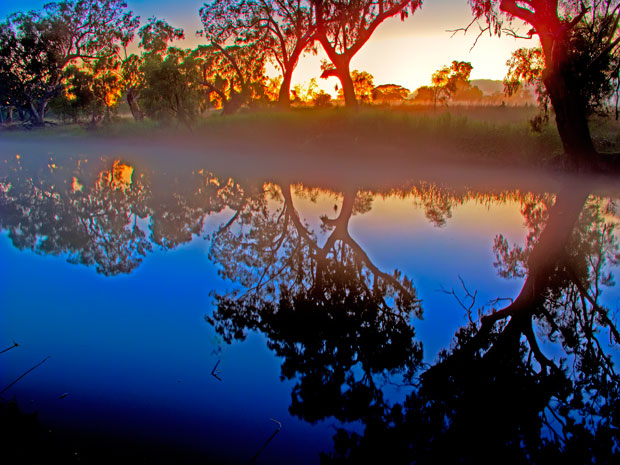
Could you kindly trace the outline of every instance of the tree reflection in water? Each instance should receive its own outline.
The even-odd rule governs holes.
[[[236,283],[233,291],[214,293],[215,310],[206,318],[229,343],[255,330],[265,335],[269,347],[282,358],[281,377],[295,380],[289,412],[311,423],[331,417],[343,422],[334,437],[334,451],[321,457],[325,463],[545,463],[562,460],[571,463],[616,463],[619,454],[620,386],[613,362],[620,336],[615,325],[614,309],[604,307],[600,299],[603,287],[614,284],[609,268],[620,261],[614,201],[590,195],[595,186],[573,181],[554,195],[469,192],[462,194],[424,183],[396,192],[423,206],[430,221],[439,227],[449,220],[453,209],[470,199],[482,202],[520,201],[529,233],[524,246],[511,245],[501,233],[494,241],[495,265],[500,276],[526,278],[518,296],[504,308],[483,309],[455,334],[454,341],[431,367],[422,362],[422,343],[415,338],[412,318],[423,315],[413,282],[397,270],[390,274],[379,269],[349,232],[350,218],[371,210],[372,194],[351,189],[343,192],[338,216],[320,218],[325,240],[299,217],[292,191],[312,196],[313,191],[286,184],[242,184],[200,169],[162,189],[162,183],[170,184],[170,176],[143,173],[121,162],[86,171],[84,160],[58,167],[52,159],[43,169],[28,167],[18,159],[6,163],[7,172],[0,181],[0,222],[16,247],[45,254],[67,254],[72,262],[96,266],[98,272],[108,275],[132,272],[153,246],[173,248],[202,233],[207,216],[230,208],[235,214],[213,234],[210,255],[224,277]],[[393,381],[409,387],[405,401],[390,400],[384,388]],[[347,422],[361,422],[363,429],[351,430]]]
[[[19,249],[29,249],[42,254],[67,255],[70,262],[96,266],[97,271],[105,275],[113,275],[130,272],[138,266],[147,252],[151,249],[151,245],[144,233],[137,225],[138,218],[145,216],[148,187],[141,176],[136,176],[130,166],[119,162],[87,177],[82,176],[86,162],[82,160],[69,165],[57,165],[51,157],[48,164],[25,164],[17,158],[6,162],[8,175],[0,185],[0,227],[7,230],[13,245]]]
[[[217,309],[209,319],[227,340],[244,338],[247,330],[258,330],[267,336],[270,347],[283,358],[282,376],[296,379],[290,412],[312,422],[329,416],[345,421],[362,420],[365,430],[360,434],[341,427],[334,437],[335,451],[322,457],[324,463],[487,463],[507,460],[511,463],[546,463],[560,459],[578,463],[605,463],[617,459],[620,412],[618,379],[611,356],[620,341],[611,311],[600,304],[601,286],[614,282],[607,265],[616,265],[620,258],[613,225],[605,217],[616,208],[612,201],[589,196],[589,186],[572,183],[555,196],[466,194],[458,197],[431,185],[414,188],[417,200],[425,206],[428,218],[438,226],[445,223],[453,207],[468,197],[490,202],[513,196],[522,200],[522,211],[530,230],[525,248],[510,246],[501,234],[494,245],[500,275],[526,277],[523,287],[516,299],[504,309],[481,310],[479,317],[457,332],[452,347],[441,354],[438,363],[426,369],[421,363],[421,345],[414,342],[409,316],[422,314],[411,282],[397,273],[389,276],[376,268],[346,229],[359,193],[345,192],[340,215],[335,219],[322,218],[322,228],[331,230],[323,246],[297,216],[288,187],[281,188],[283,206],[271,214],[263,202],[239,213],[241,228],[234,234],[228,225],[215,236],[211,257],[222,266],[222,274],[241,285],[242,290],[216,297]],[[389,403],[376,376],[401,371],[412,390],[403,403]],[[538,338],[543,338],[550,352],[562,354],[551,358],[541,348]],[[388,295],[393,299],[390,306],[384,298]]]
[[[321,247],[314,233],[301,220],[293,204],[290,185],[280,188],[273,186],[272,194],[282,205],[271,212],[264,197],[259,197],[237,212],[234,218],[239,224],[236,232],[231,221],[214,236],[210,257],[220,265],[222,275],[241,284],[245,290],[215,295],[216,309],[208,319],[225,340],[243,339],[248,331],[257,330],[268,336],[268,346],[283,358],[282,377],[298,380],[292,394],[291,413],[312,422],[329,417],[350,421],[381,415],[385,404],[380,387],[376,383],[378,376],[398,371],[409,381],[422,362],[421,344],[415,341],[410,319],[412,315],[421,315],[421,308],[411,281],[396,271],[391,275],[379,270],[348,232],[348,223],[353,213],[364,209],[362,198],[355,192],[345,192],[340,213],[335,219],[322,217],[322,227],[331,232]]]

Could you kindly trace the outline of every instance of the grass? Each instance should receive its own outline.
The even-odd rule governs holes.
[[[254,148],[258,152],[267,150],[285,153],[314,152],[347,159],[360,160],[377,155],[439,161],[446,160],[508,165],[545,165],[563,152],[553,121],[540,133],[531,132],[528,121],[538,111],[532,107],[456,107],[434,111],[431,107],[404,107],[390,108],[373,107],[350,111],[345,108],[319,109],[295,109],[289,112],[275,111],[248,112],[226,117],[211,115],[194,122],[191,128],[177,124],[162,125],[152,121],[135,122],[129,118],[122,118],[94,130],[75,125],[60,125],[32,131],[3,131],[0,135],[4,140],[25,141],[54,139],[76,142],[89,138],[103,139],[108,142],[119,140],[140,140],[144,144],[197,144],[201,147],[219,146]],[[619,151],[618,123],[610,118],[598,118],[592,121],[592,133],[600,149],[606,151]]]

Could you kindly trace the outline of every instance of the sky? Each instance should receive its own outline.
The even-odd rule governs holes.
[[[454,34],[450,31],[467,26],[472,21],[471,12],[466,0],[426,0],[421,9],[403,22],[397,17],[385,21],[353,59],[350,68],[366,71],[373,75],[375,85],[386,84],[399,84],[413,91],[420,86],[430,84],[431,75],[438,69],[456,60],[469,62],[474,66],[470,79],[503,79],[506,73],[506,62],[514,50],[523,47],[534,47],[538,45],[537,39],[530,40],[491,36],[485,33],[471,50],[479,30],[475,23],[466,35],[461,32]],[[128,0],[128,7],[144,20],[153,15],[163,18],[176,27],[182,27],[185,31],[186,39],[177,46],[192,47],[205,40],[194,35],[201,27],[198,11],[205,1],[199,0]],[[307,56],[301,59],[293,77],[293,85],[307,82],[313,77],[317,78],[319,87],[333,94],[335,86],[338,82],[336,78],[319,79],[321,59],[327,58],[321,50],[317,56]],[[19,4],[6,0],[0,0],[0,19],[17,9],[37,9],[50,0],[22,0]],[[278,75],[272,66],[266,71],[273,76]]]

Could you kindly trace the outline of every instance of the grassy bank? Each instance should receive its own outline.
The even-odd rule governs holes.
[[[93,130],[77,125],[59,125],[36,130],[5,130],[0,133],[0,138],[16,142],[55,139],[75,142],[92,138],[112,143],[116,140],[133,140],[148,143],[179,145],[192,144],[199,147],[222,146],[242,147],[246,150],[269,151],[319,153],[354,160],[377,156],[389,156],[426,159],[434,161],[443,160],[515,165],[546,165],[562,153],[561,144],[552,121],[540,134],[531,131],[527,120],[538,110],[531,107],[457,107],[435,111],[422,107],[379,108],[375,107],[349,111],[343,108],[331,109],[298,109],[287,112],[270,111],[242,113],[227,117],[213,115],[195,121],[190,127],[176,123],[160,124],[151,121],[137,122],[127,118],[122,118]],[[592,121],[592,132],[600,148],[605,151],[619,151],[617,121],[608,118]]]

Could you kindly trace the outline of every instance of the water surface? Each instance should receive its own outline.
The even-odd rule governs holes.
[[[42,433],[36,450],[16,453],[50,462],[135,457],[151,462],[314,463],[340,457],[355,463],[390,437],[392,458],[412,453],[429,461],[462,424],[493,417],[472,404],[481,397],[496,398],[460,380],[462,375],[451,363],[488,373],[490,391],[506,384],[504,369],[523,378],[524,398],[539,399],[532,389],[563,371],[576,393],[588,383],[606,386],[600,402],[609,402],[618,386],[613,364],[618,355],[612,328],[620,297],[612,281],[619,256],[616,238],[618,183],[607,179],[585,179],[560,174],[408,165],[372,176],[369,167],[331,172],[303,162],[255,161],[248,155],[233,155],[228,163],[219,157],[175,157],[88,146],[80,148],[31,146],[5,147],[0,168],[1,348],[19,345],[0,355],[0,389],[41,361],[50,358],[1,394],[5,402],[15,400],[23,413],[37,412]],[[575,398],[550,390],[527,418],[507,409],[503,420],[545,443],[525,440],[522,447],[497,433],[497,450],[568,450],[556,433],[559,420],[543,421],[557,405]],[[439,415],[446,424],[433,433],[427,450],[416,444],[399,449],[415,431],[433,431],[433,414],[415,403],[449,405],[449,398],[462,399]],[[482,318],[515,303],[524,301],[523,310],[497,322],[485,343],[468,352],[487,330]],[[453,397],[426,387],[444,370],[462,393]],[[537,345],[526,328],[515,323],[524,313],[533,323]],[[597,410],[591,431],[606,427]],[[617,452],[618,443],[610,441],[606,452]],[[597,367],[595,377],[583,360]],[[573,403],[570,416],[582,413]]]

